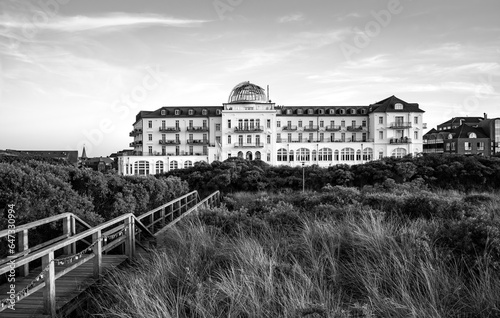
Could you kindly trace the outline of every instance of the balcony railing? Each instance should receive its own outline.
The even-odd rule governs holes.
[[[316,131],[318,130],[318,126],[316,125],[306,125],[308,126],[304,126],[304,131]]]
[[[390,144],[407,144],[412,143],[411,138],[406,137],[403,137],[399,138],[393,138],[389,139]]]
[[[160,127],[159,130],[161,132],[168,132],[166,133],[173,132],[180,132],[180,127],[175,126],[173,127]]]
[[[410,128],[412,127],[412,123],[410,122],[393,122],[391,123],[390,124],[390,128],[395,129],[401,129]]]
[[[180,140],[159,140],[159,144],[165,145],[170,144],[179,145],[181,143]]]
[[[134,137],[140,134],[142,134],[142,129],[136,129],[132,130],[129,134],[130,137]]]
[[[297,126],[295,125],[291,125],[289,126],[285,126],[283,127],[283,131],[293,131],[297,130]]]
[[[130,147],[134,147],[140,145],[142,145],[142,141],[140,139],[139,141],[135,141],[130,143],[129,145]]]
[[[237,143],[233,145],[235,146],[233,147],[238,148],[260,148],[264,147],[264,144],[262,143]]]
[[[366,128],[362,126],[347,126],[347,130],[350,131],[362,131]]]
[[[331,125],[326,127],[326,131],[339,131],[341,130],[341,126],[339,125]]]
[[[281,139],[277,139],[276,142],[279,143],[317,143],[338,142],[371,142],[375,141],[372,139],[364,138],[359,138],[355,139],[351,138],[339,139],[316,139],[309,139],[305,138],[301,139],[291,139],[283,138]]]
[[[243,132],[247,133],[254,132],[262,132],[263,130],[263,126],[244,126],[240,127],[236,127],[234,128],[234,132]]]
[[[208,140],[200,139],[188,139],[187,142],[187,144],[192,145],[206,145],[210,142]]]
[[[188,128],[187,126],[187,131],[192,132],[207,132],[209,130],[207,126],[189,126]]]

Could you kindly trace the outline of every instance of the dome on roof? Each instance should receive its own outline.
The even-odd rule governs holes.
[[[239,84],[234,87],[229,96],[228,103],[267,103],[267,96],[265,90],[259,86],[246,81]]]

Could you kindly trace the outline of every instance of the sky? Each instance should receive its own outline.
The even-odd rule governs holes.
[[[408,102],[419,103],[429,129],[454,116],[479,116],[500,117],[500,5],[499,1],[433,0],[183,0],[0,0],[0,149],[51,150],[82,150],[84,143],[88,156],[105,156],[128,147],[133,138],[128,136],[139,110],[155,110],[163,106],[219,106],[226,102],[232,87],[243,81],[249,81],[263,87],[270,86],[270,99],[277,104],[288,106],[367,105],[394,95]]]

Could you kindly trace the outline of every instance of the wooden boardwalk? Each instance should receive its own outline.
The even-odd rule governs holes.
[[[165,231],[186,216],[202,207],[215,206],[220,202],[218,190],[201,201],[196,190],[137,217],[130,213],[96,226],[92,227],[70,212],[40,220],[11,229],[0,231],[0,239],[7,241],[16,236],[17,250],[6,258],[0,260],[0,274],[6,278],[15,271],[15,292],[11,291],[10,282],[0,285],[0,317],[63,317],[78,308],[78,304],[85,296],[84,292],[105,274],[128,260],[132,260],[139,255],[147,255],[157,236]],[[35,246],[28,246],[29,233],[41,225],[62,222],[62,235]],[[35,268],[29,268],[40,261],[42,265]],[[113,250],[113,255],[108,254]]]

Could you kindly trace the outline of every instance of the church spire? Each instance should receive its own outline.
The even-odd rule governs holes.
[[[81,158],[83,159],[87,159],[86,150],[85,151],[85,146],[84,144]]]

